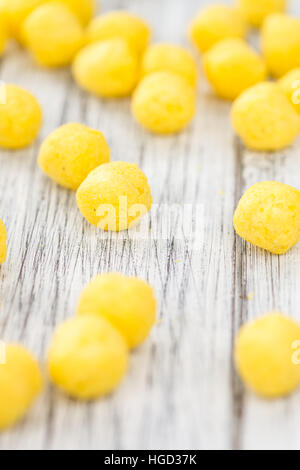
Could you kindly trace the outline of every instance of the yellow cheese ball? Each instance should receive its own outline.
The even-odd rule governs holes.
[[[16,149],[23,148],[31,144],[36,137],[40,129],[42,122],[42,112],[39,104],[33,95],[27,91],[15,85],[9,84],[3,86],[5,87],[5,91],[0,95],[4,97],[4,102],[0,104],[0,147],[10,149]]]
[[[22,35],[25,44],[31,53],[35,61],[40,65],[48,67],[56,67],[65,66],[71,63],[77,52],[83,43],[83,29],[77,17],[73,14],[71,10],[63,4],[55,1],[47,3],[35,9],[26,19],[23,24]]]
[[[236,99],[243,91],[259,82],[264,81],[267,75],[267,71],[266,66],[263,60],[243,39],[235,38],[231,39],[225,39],[219,42],[204,54],[204,65],[206,77],[212,86],[215,92],[219,97],[230,100]]]
[[[280,13],[285,11],[287,6],[287,0],[238,0],[238,5],[240,8],[248,23],[255,27],[260,27],[267,16],[274,13]]]
[[[236,232],[241,237],[254,245],[279,255],[285,253],[298,242],[300,235],[300,191],[283,183],[270,181],[255,184],[248,189],[242,197],[235,212],[233,221]]]
[[[196,105],[196,100],[195,89],[183,78],[176,74],[168,72],[155,72],[145,77],[140,83],[134,93],[131,106],[132,112],[137,121],[144,127],[152,132],[160,134],[172,134],[180,131],[188,125],[195,115]]]
[[[91,171],[103,163],[109,162],[110,158],[110,150],[102,133],[98,131],[81,124],[75,123],[70,123],[60,127],[53,132],[46,138],[41,147],[38,158],[38,163],[41,168],[49,177],[62,186],[72,189],[77,189]]]
[[[26,349],[19,345],[7,344],[5,347],[4,364],[0,363],[0,431],[11,426],[24,417],[32,403],[39,393],[42,387],[42,379],[39,367],[36,361]]]
[[[293,344],[300,339],[300,326],[291,319],[277,312],[271,312],[252,322],[242,327],[236,341],[234,355],[236,367],[242,379],[248,387],[258,394],[266,398],[270,399],[284,396],[289,394],[300,385],[300,365],[293,362]]]
[[[205,52],[222,39],[235,37],[242,38],[246,36],[247,31],[247,27],[243,17],[238,8],[231,6],[217,4],[215,5],[207,6],[200,12],[192,22],[189,29],[189,36],[193,42],[201,52]]]
[[[150,285],[140,279],[117,274],[98,275],[88,284],[82,293],[79,301],[78,310],[78,314],[93,314],[105,317],[123,336],[126,340],[130,349],[138,346],[143,343],[148,336],[155,322],[156,316],[156,302],[153,290]]]
[[[300,132],[300,120],[299,116],[277,84],[269,82],[263,82],[252,87],[242,93],[233,104],[232,111],[232,121],[234,129],[248,147],[255,150],[264,151],[273,151],[281,149],[291,144]]]
[[[110,39],[118,38],[122,38],[127,41],[132,48],[138,54],[143,53],[149,41],[151,34],[150,28],[142,19],[137,16],[125,11],[113,11],[102,15],[92,20],[87,30],[87,38],[88,42],[93,42]]]
[[[3,0],[6,6],[9,24],[9,29],[12,36],[19,40],[21,39],[21,31],[23,23],[26,18],[29,14],[33,12],[33,10],[50,0]]]
[[[84,26],[85,26],[89,23],[92,18],[94,14],[96,9],[96,5],[95,0],[58,0],[61,2],[70,8],[70,9],[78,18],[82,24]]]
[[[73,65],[73,74],[76,81],[82,88],[99,96],[109,98],[125,97],[131,94],[138,80],[138,60],[136,55],[125,40],[120,38],[96,42],[89,45],[82,49],[78,54]]]
[[[189,83],[193,86],[196,84],[197,72],[196,62],[191,54],[184,48],[176,45],[164,43],[161,43],[150,46],[146,51],[143,58],[141,68],[141,76],[143,77],[154,72],[162,71],[175,73],[187,79]]]
[[[84,315],[69,319],[60,326],[55,333],[48,354],[48,368],[52,381],[67,394],[81,400],[92,400],[108,394],[118,386],[127,371],[128,361],[128,349],[125,341],[122,336],[105,318],[92,315]]]
[[[82,215],[86,218],[88,222],[101,228],[108,231],[116,231],[125,230],[133,226],[151,209],[152,203],[152,198],[150,188],[145,175],[142,171],[136,164],[119,161],[101,165],[90,173],[77,190],[77,203]]]
[[[290,102],[294,107],[300,115],[300,68],[292,70],[282,77],[279,83],[280,87],[284,92]]]
[[[5,3],[5,0],[0,0],[0,58],[3,53],[5,48],[5,47],[8,34],[8,18],[7,7]]]
[[[5,262],[7,254],[7,236],[6,229],[4,224],[0,219],[0,264],[2,264]]]
[[[292,69],[300,67],[300,18],[298,18],[282,14],[275,14],[268,16],[263,25],[262,32],[262,47],[266,62],[270,72],[275,77],[281,77]]]

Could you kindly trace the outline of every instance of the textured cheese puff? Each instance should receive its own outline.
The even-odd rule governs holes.
[[[138,60],[135,53],[122,38],[96,42],[87,46],[79,52],[73,64],[73,74],[76,81],[82,88],[99,96],[109,98],[125,97],[131,94],[138,80]]]
[[[268,16],[263,25],[262,32],[262,36],[261,40],[263,53],[269,70],[273,76],[279,78],[293,69],[300,67],[300,19],[298,16],[297,18],[282,14],[275,14]]]
[[[81,315],[84,314],[93,314],[105,317],[122,335],[126,340],[129,348],[134,348],[143,343],[148,336],[156,320],[156,302],[153,290],[149,284],[142,280],[137,278],[129,277],[116,273],[109,273],[111,274],[100,275],[91,280],[82,293],[80,298],[77,312]]]
[[[246,36],[247,31],[247,27],[243,17],[238,8],[231,6],[217,4],[215,5],[207,6],[201,11],[199,13],[192,22],[189,29],[189,35],[192,41],[201,52],[205,52],[222,39],[235,37],[242,38]]]
[[[25,44],[36,62],[40,65],[48,67],[56,67],[65,66],[71,63],[74,57],[83,43],[83,29],[77,17],[71,11],[68,7],[61,3],[53,1],[39,7],[34,10],[26,19],[23,24],[22,35]]]
[[[246,385],[256,393],[264,398],[273,399],[288,395],[300,385],[300,364],[293,359],[294,347],[299,342],[300,336],[300,326],[291,319],[278,312],[271,312],[242,327],[236,340],[235,344],[234,353],[235,365],[240,376]]]
[[[96,8],[96,4],[95,0],[58,0],[61,2],[70,8],[70,9],[78,18],[82,24],[84,26],[85,26],[90,22],[92,18],[95,13]]]
[[[260,27],[267,16],[274,13],[281,13],[285,11],[287,6],[287,0],[238,0],[238,5],[240,8],[242,13],[246,19],[248,23],[254,27]]]
[[[133,226],[151,209],[152,203],[152,198],[150,188],[146,176],[136,164],[119,161],[101,165],[90,173],[77,190],[77,203],[82,215],[86,218],[88,222],[101,228],[108,231],[116,231],[125,230]]]
[[[300,114],[300,68],[292,70],[282,77],[280,81],[279,80],[279,85],[284,92],[287,97],[298,113]]]
[[[155,72],[145,77],[140,83],[135,91],[133,96],[131,109],[136,120],[144,127],[152,132],[160,134],[172,134],[180,131],[188,125],[195,115],[196,103],[196,98],[195,89],[183,78],[173,73],[167,72]]]
[[[0,264],[2,264],[5,262],[7,254],[7,236],[6,229],[4,224],[1,219],[0,222]]]
[[[266,182],[258,183],[250,187],[241,198],[234,215],[233,221],[235,229],[238,235],[248,242],[272,253],[280,255],[285,253],[298,242],[300,235],[300,191],[292,187],[278,182],[268,181]]]
[[[0,364],[0,431],[15,424],[18,421],[23,418],[42,388],[42,376],[38,365],[36,361],[26,349],[19,345],[7,344],[4,349],[4,355]]]
[[[152,73],[162,71],[175,73],[187,79],[192,86],[196,86],[197,72],[196,62],[193,57],[185,48],[173,44],[162,43],[156,44],[149,47],[144,54],[141,66],[141,76],[143,77]]]
[[[206,77],[212,86],[216,94],[222,98],[232,100],[236,99],[243,91],[259,82],[264,81],[267,75],[267,71],[266,66],[263,60],[243,39],[235,38],[231,39],[225,39],[219,42],[204,54],[204,65]]]
[[[87,42],[95,42],[103,40],[118,38],[122,38],[127,41],[133,50],[139,55],[143,53],[149,42],[151,34],[150,28],[145,22],[145,21],[137,16],[125,11],[114,11],[99,16],[92,20],[87,30]]]
[[[42,122],[42,112],[39,104],[34,96],[27,91],[15,85],[8,84],[0,86],[0,147],[10,149],[17,149],[29,146],[35,139],[40,129]]]
[[[53,132],[46,138],[41,147],[38,158],[38,163],[41,168],[49,177],[62,186],[72,189],[77,189],[91,171],[103,163],[107,163],[110,159],[110,150],[102,133],[98,131],[81,124],[75,123],[70,123],[60,127]]]
[[[277,84],[269,82],[263,82],[252,87],[242,93],[236,100],[233,105],[231,114],[233,126],[235,130],[249,148],[260,151],[273,151],[278,150],[290,145],[298,135],[300,130],[300,120],[299,116]]]
[[[23,23],[27,16],[35,10],[38,7],[48,2],[50,0],[2,0],[5,4],[7,12],[9,24],[9,31],[12,36],[18,40],[21,40],[21,32]]]
[[[55,385],[72,397],[82,400],[92,400],[108,394],[118,386],[127,371],[128,361],[128,349],[125,341],[122,336],[105,318],[92,315],[84,315],[69,319],[60,326],[55,333],[51,343],[48,355],[48,368],[51,378]]]

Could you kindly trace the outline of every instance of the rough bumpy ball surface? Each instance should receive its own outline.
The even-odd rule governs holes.
[[[234,354],[236,367],[242,379],[248,387],[258,394],[266,398],[275,398],[287,395],[300,385],[300,364],[293,362],[293,345],[300,340],[300,326],[291,319],[276,312],[271,312],[245,326],[241,329],[236,341]]]
[[[151,33],[149,26],[142,19],[137,16],[125,11],[114,11],[102,15],[92,20],[87,29],[87,38],[88,42],[93,42],[110,39],[121,38],[127,41],[131,48],[139,54],[142,54],[147,46],[150,39]]]
[[[114,231],[125,230],[133,226],[151,209],[152,203],[152,198],[150,188],[146,176],[136,164],[118,161],[101,165],[90,173],[77,190],[77,204],[82,214],[88,221],[88,222],[105,230]]]
[[[56,67],[65,66],[71,63],[77,52],[83,43],[83,29],[78,19],[67,6],[61,3],[53,1],[39,7],[34,10],[26,19],[23,24],[22,31],[22,38],[25,44],[38,64],[46,67]]]
[[[266,79],[267,73],[266,65],[261,57],[242,39],[235,38],[233,39],[226,39],[219,42],[204,54],[204,65],[206,76],[217,95],[222,98],[232,100],[238,97],[246,89]]]
[[[156,316],[156,302],[153,290],[150,285],[140,279],[129,277],[119,274],[107,274],[97,276],[88,284],[82,293],[79,301],[78,310],[78,314],[94,314],[105,317],[123,336],[126,340],[129,347],[132,348],[136,347],[143,343],[148,336],[155,322]]]
[[[300,237],[300,191],[290,186],[277,182],[269,181],[267,182],[257,183],[249,188],[242,197],[235,212],[233,220],[235,229],[239,236],[254,245],[269,251],[275,254],[283,254],[296,244]]]
[[[292,69],[300,67],[300,18],[297,18],[282,14],[274,14],[269,16],[268,16],[263,25],[262,32],[262,48],[269,70],[274,77],[281,77]]]
[[[161,43],[150,46],[146,51],[143,58],[141,68],[141,76],[143,77],[154,72],[162,71],[175,73],[187,79],[189,83],[194,87],[196,83],[197,73],[196,63],[193,57],[185,48],[171,44]]]
[[[70,123],[60,127],[53,132],[46,138],[41,147],[38,158],[38,162],[42,170],[52,179],[59,184],[71,189],[77,189],[90,172],[101,164],[109,162],[110,158],[110,150],[102,133],[98,131],[81,124],[75,123]]]
[[[4,224],[1,219],[0,222],[0,264],[2,264],[5,262],[7,254],[7,236],[6,229]]]
[[[40,129],[42,121],[42,112],[39,104],[33,95],[27,91],[15,85],[8,84],[3,86],[4,89],[0,90],[2,104],[0,102],[0,147],[10,149],[16,149],[23,148],[31,144],[36,137]]]
[[[252,149],[262,151],[273,151],[278,150],[290,145],[300,132],[300,121],[299,116],[283,92],[277,84],[273,83],[264,82],[250,88],[242,93],[233,104],[231,116],[234,129],[242,139],[246,146]]]
[[[290,102],[298,113],[300,115],[300,68],[292,70],[284,76],[282,78],[279,82],[279,85],[284,92]]]
[[[243,17],[238,8],[230,6],[217,4],[217,5],[208,6],[201,11],[192,22],[189,29],[189,36],[194,43],[201,52],[205,52],[222,39],[235,37],[244,38],[247,32],[247,27]]]
[[[285,11],[287,4],[287,0],[238,0],[238,5],[240,8],[248,23],[255,27],[260,27],[267,16],[274,13],[281,13]]]
[[[90,44],[79,52],[73,64],[73,75],[78,84],[84,89],[102,97],[122,97],[130,95],[134,88],[138,80],[138,61],[136,55],[125,40],[121,39],[111,39]]]
[[[172,134],[180,131],[188,125],[194,116],[196,107],[196,102],[195,89],[183,78],[178,75],[167,72],[156,72],[145,77],[140,83],[134,93],[132,103],[132,112],[137,121],[144,127],[152,132],[160,134]]]
[[[4,352],[4,364],[0,363],[0,431],[11,426],[24,417],[30,406],[42,388],[42,379],[38,364],[28,351],[19,345],[6,344]]]
[[[60,326],[54,334],[48,355],[48,368],[52,381],[67,394],[81,400],[91,400],[109,394],[117,387],[125,375],[128,364],[128,349],[125,341],[120,333],[103,317],[87,316],[78,316],[67,321]]]

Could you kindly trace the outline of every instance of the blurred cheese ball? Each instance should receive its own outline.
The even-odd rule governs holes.
[[[96,0],[58,0],[62,3],[69,7],[72,12],[78,17],[83,26],[86,26],[91,20],[95,12],[96,8]]]
[[[103,317],[84,315],[70,319],[62,324],[56,331],[51,343],[48,355],[48,369],[52,380],[59,388],[72,397],[82,400],[92,400],[108,394],[118,386],[127,371],[128,361],[128,349],[125,341],[119,332]]]
[[[262,32],[262,48],[269,70],[274,77],[281,77],[292,69],[300,67],[300,17],[297,18],[282,14],[274,14],[267,17],[263,25]]]
[[[95,314],[99,316],[104,316],[122,335],[130,348],[134,348],[143,343],[148,336],[155,322],[156,316],[156,302],[152,287],[147,283],[141,279],[125,276],[121,274],[107,274],[95,277],[86,287],[83,291],[80,298],[77,312],[81,315],[84,314]]]
[[[292,247],[297,243],[300,237],[300,191],[292,187],[282,183],[271,181],[258,183],[250,187],[241,198],[234,215],[233,221],[236,232],[240,237],[254,245],[278,255],[286,253]]]
[[[3,54],[5,47],[8,34],[8,18],[7,7],[5,3],[6,0],[0,0],[0,56]]]
[[[105,230],[112,231],[116,231],[125,230],[133,226],[151,209],[152,203],[152,198],[150,188],[146,176],[136,164],[119,161],[101,165],[90,173],[77,190],[77,203],[82,215],[86,218],[88,222]]]
[[[1,219],[0,220],[0,264],[2,264],[5,262],[7,254],[7,235],[5,226]]]
[[[238,0],[238,5],[240,8],[248,23],[255,27],[260,27],[267,16],[274,13],[280,13],[285,11],[287,6],[287,0]]]
[[[300,68],[292,70],[282,77],[280,81],[279,80],[279,85],[284,92],[287,97],[298,113],[300,114]]]
[[[258,394],[269,399],[275,398],[287,395],[300,385],[300,364],[293,362],[293,345],[300,340],[300,326],[291,319],[277,312],[271,312],[252,322],[242,327],[236,340],[234,352],[234,357],[237,370],[245,384]]]
[[[225,39],[219,42],[204,54],[204,65],[206,76],[218,96],[222,98],[232,100],[238,97],[243,91],[259,82],[264,81],[267,75],[267,71],[266,66],[263,60],[243,39],[235,38],[231,39]]]
[[[14,37],[19,40],[21,39],[21,31],[23,23],[27,16],[34,11],[34,9],[44,4],[50,0],[3,0],[3,3],[5,3],[8,17],[9,27],[10,34]]]
[[[46,138],[41,147],[38,158],[38,163],[41,168],[49,177],[62,186],[72,189],[77,189],[91,171],[103,163],[107,163],[110,159],[110,150],[102,133],[98,131],[81,124],[75,123],[70,123],[60,127],[53,132]]]
[[[149,131],[160,134],[170,134],[178,132],[187,126],[194,116],[196,107],[196,100],[195,89],[189,84],[187,80],[174,73],[166,72],[155,72],[145,77],[139,84],[134,93],[131,106],[133,115],[138,122]]]
[[[4,349],[4,364],[0,364],[0,431],[13,425],[18,421],[23,418],[42,388],[42,379],[39,367],[36,361],[26,349],[19,345],[7,344]]]
[[[48,67],[56,67],[65,66],[71,63],[74,57],[83,43],[83,29],[77,17],[71,11],[68,7],[61,3],[53,1],[39,7],[34,10],[26,19],[23,24],[22,33],[22,39],[36,62],[40,65]]]
[[[101,40],[105,40],[119,38],[126,40],[131,47],[138,55],[143,53],[149,42],[151,34],[150,28],[145,21],[137,16],[125,11],[114,11],[99,16],[92,20],[87,29],[87,42],[96,42]]]
[[[242,139],[246,146],[252,149],[262,151],[272,151],[279,150],[291,144],[300,132],[300,120],[299,116],[288,100],[284,93],[277,84],[269,82],[263,82],[248,89],[241,94],[234,103],[232,109],[232,121],[234,129]]]
[[[215,5],[208,6],[201,10],[192,22],[189,29],[189,36],[193,42],[201,52],[205,52],[222,39],[235,37],[244,38],[247,32],[247,27],[243,17],[238,8],[231,6],[217,4]]]
[[[8,84],[0,86],[0,96],[2,104],[0,102],[0,147],[8,149],[17,149],[29,146],[36,138],[42,123],[42,112],[39,104],[36,99],[32,94],[16,85]]]
[[[160,43],[148,47],[143,57],[141,67],[141,76],[143,77],[152,73],[162,71],[175,73],[187,79],[192,86],[196,86],[197,70],[196,63],[193,57],[185,48],[172,44]]]
[[[73,74],[76,81],[82,88],[99,96],[109,98],[125,97],[131,94],[138,80],[138,60],[136,55],[125,40],[120,38],[96,42],[87,46],[79,52],[73,64]]]

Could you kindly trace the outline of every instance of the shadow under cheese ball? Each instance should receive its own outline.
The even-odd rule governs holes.
[[[38,163],[41,168],[52,180],[65,187],[72,189],[77,189],[90,172],[101,164],[109,162],[110,158],[110,150],[102,133],[98,131],[81,124],[75,123],[70,123],[62,126],[54,131],[46,138],[41,147],[38,158]]]
[[[240,8],[242,13],[246,19],[249,24],[254,27],[260,27],[267,16],[273,13],[280,13],[285,11],[287,6],[287,0],[237,0],[237,3]]]

